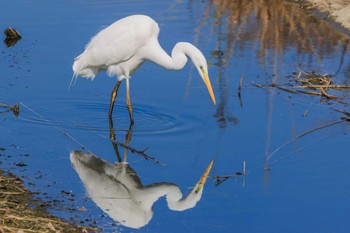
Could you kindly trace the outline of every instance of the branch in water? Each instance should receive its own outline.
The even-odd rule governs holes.
[[[0,107],[8,109],[8,110],[4,112],[7,112],[12,111],[16,117],[19,115],[19,104],[17,104],[13,106],[1,103],[0,102]],[[0,112],[0,113],[4,113],[2,112]]]
[[[112,142],[117,144],[117,145],[122,147],[128,150],[133,153],[138,154],[145,158],[147,160],[152,161],[162,166],[166,166],[166,164],[158,160],[157,159],[146,154],[145,151],[149,148],[147,148],[143,150],[136,150],[136,149],[122,143],[114,140]]]

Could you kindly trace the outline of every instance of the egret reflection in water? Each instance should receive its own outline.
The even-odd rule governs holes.
[[[115,142],[115,136],[112,119],[110,116],[110,137],[118,159],[118,163],[114,164],[104,160],[92,154],[79,151],[72,151],[70,154],[70,159],[73,166],[82,181],[88,195],[96,204],[100,208],[114,220],[125,226],[133,228],[140,228],[148,224],[153,215],[153,211],[152,206],[160,197],[165,196],[169,209],[176,211],[183,211],[195,207],[197,203],[201,198],[203,192],[203,188],[212,166],[213,162],[212,160],[209,165],[197,183],[184,198],[180,189],[176,184],[167,182],[162,182],[151,184],[144,186],[141,181],[136,172],[126,161],[128,149],[124,147],[124,158],[122,159],[119,153],[118,146]],[[128,146],[131,139],[132,126],[128,131],[123,145]]]
[[[94,155],[77,151],[73,151],[70,155],[70,159],[73,166],[83,183],[88,195],[96,204],[100,208],[112,218],[125,226],[133,228],[139,228],[145,226],[151,219],[153,215],[153,211],[152,206],[160,197],[165,196],[169,209],[177,211],[183,211],[194,207],[201,198],[203,191],[203,187],[212,165],[212,161],[199,181],[189,193],[183,198],[182,192],[176,184],[165,182],[156,183],[144,186],[134,170],[128,164],[124,163],[112,164]]]

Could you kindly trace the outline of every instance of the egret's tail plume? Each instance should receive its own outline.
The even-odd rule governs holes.
[[[82,56],[81,55],[76,58],[73,64],[73,70],[74,72],[72,80],[79,76],[81,77],[94,79],[98,72],[99,72],[99,68],[98,67],[90,66],[88,64]]]
[[[75,85],[77,78],[77,76],[74,71],[74,75],[73,73],[68,89],[69,91],[71,87],[73,85]]]

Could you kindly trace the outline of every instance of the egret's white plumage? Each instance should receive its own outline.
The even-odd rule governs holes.
[[[185,42],[180,42],[175,45],[172,51],[171,57],[163,50],[158,41],[159,30],[159,26],[152,18],[142,15],[134,15],[120,19],[95,35],[87,45],[83,53],[76,57],[73,65],[74,77],[80,76],[93,79],[101,71],[106,71],[109,75],[118,77],[118,82],[112,93],[110,109],[111,116],[118,88],[122,79],[129,78],[131,74],[135,71],[146,61],[151,61],[167,69],[178,70],[183,68],[187,61],[187,56],[191,59],[205,83],[207,87],[214,104],[216,103],[208,75],[207,63],[203,54],[192,44]],[[131,121],[133,123],[132,110],[129,93],[129,82],[127,79],[127,102]]]

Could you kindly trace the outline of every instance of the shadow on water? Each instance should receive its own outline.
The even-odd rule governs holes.
[[[86,190],[88,196],[92,199],[95,204],[113,219],[122,225],[132,228],[140,228],[148,224],[153,216],[153,205],[160,197],[165,196],[168,207],[174,211],[183,211],[195,207],[202,196],[204,185],[212,167],[213,160],[209,165],[195,186],[183,197],[182,192],[176,184],[165,182],[160,182],[151,184],[144,186],[136,172],[127,162],[127,155],[129,150],[136,151],[128,146],[132,136],[132,125],[127,132],[124,143],[119,143],[115,140],[115,136],[112,117],[110,119],[110,138],[118,160],[117,164],[110,163],[92,154],[79,151],[72,151],[70,154],[70,159],[73,167],[78,174]],[[118,144],[124,147],[123,159],[119,152]],[[148,161],[150,157],[145,156]],[[152,160],[158,163],[158,160]]]

